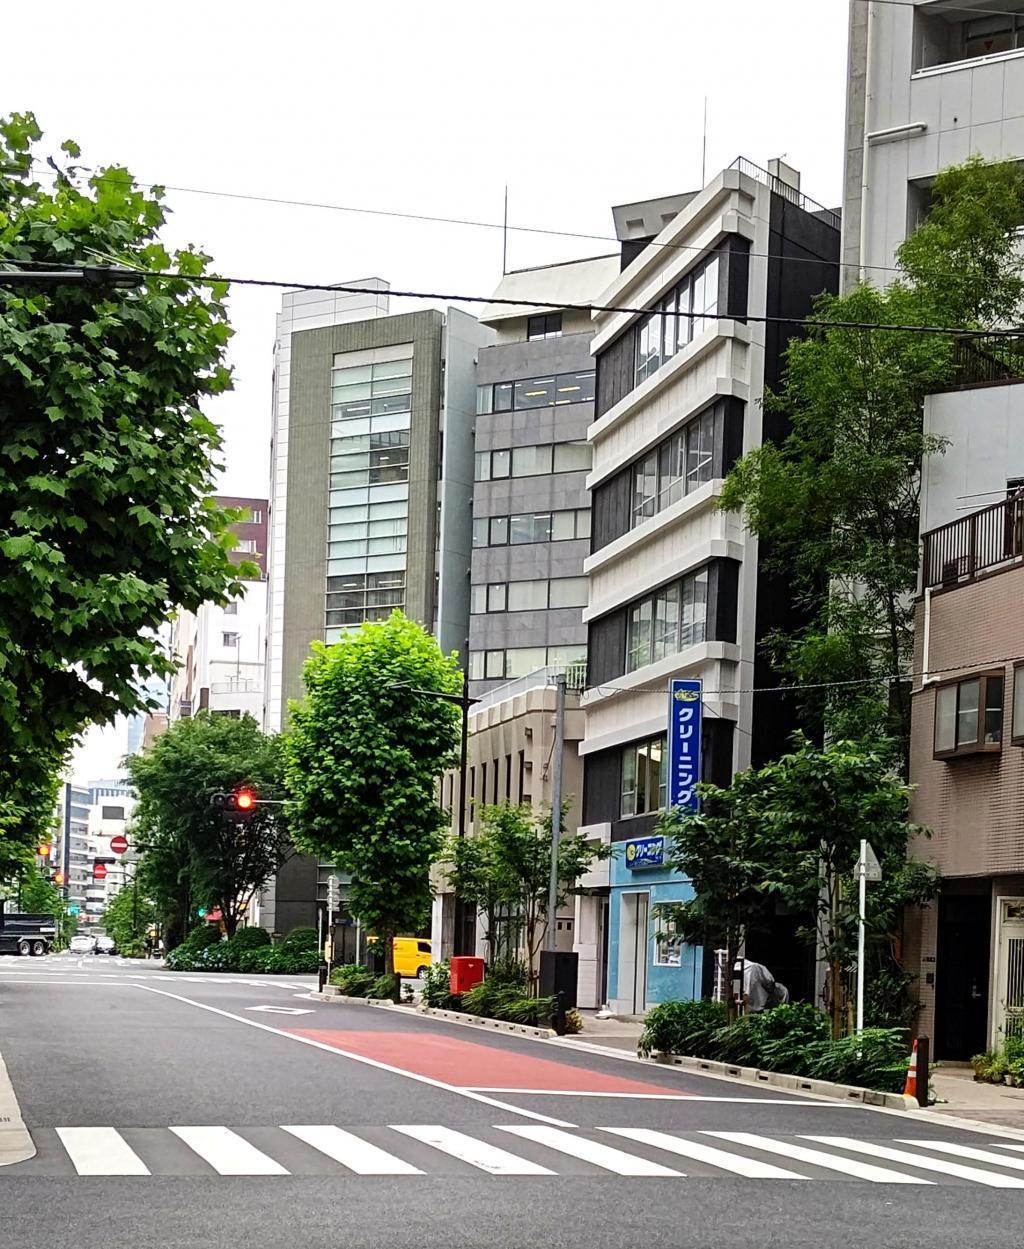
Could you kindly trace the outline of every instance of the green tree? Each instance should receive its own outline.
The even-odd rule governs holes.
[[[472,838],[448,837],[440,856],[448,863],[443,874],[460,898],[485,912],[489,955],[495,958],[497,939],[495,919],[499,913],[513,916],[521,930],[523,956],[532,973],[546,931],[551,869],[551,813],[538,817],[530,807],[506,803],[496,806],[484,806],[480,812],[479,829]],[[610,856],[612,848],[591,842],[581,836],[561,836],[558,844],[558,904],[563,904],[595,862]],[[561,826],[563,831],[568,802],[563,804]]]
[[[367,623],[330,648],[316,643],[303,671],[306,699],[291,705],[291,728],[285,743],[289,816],[297,846],[335,864],[352,878],[349,906],[354,916],[382,941],[388,973],[393,970],[392,936],[417,931],[428,921],[431,899],[429,868],[439,849],[444,816],[434,796],[438,776],[452,763],[459,730],[459,709],[453,702],[418,692],[424,690],[457,698],[461,693],[461,676],[455,656],[445,657],[429,633],[396,609],[385,622]]]
[[[143,753],[128,760],[129,775],[139,800],[132,817],[132,828],[144,848],[140,885],[152,894],[172,935],[171,946],[186,918],[198,905],[220,908],[228,935],[232,935],[256,891],[263,885],[289,852],[290,841],[280,801],[283,778],[283,756],[279,737],[264,735],[250,715],[238,719],[204,713],[174,723]],[[248,786],[271,802],[257,804],[251,816],[233,821],[212,805],[213,795],[231,791]]]
[[[0,269],[117,264],[181,274],[125,290],[98,283],[0,287],[0,859],[9,857],[11,844],[31,844],[49,813],[41,797],[82,727],[145,708],[144,678],[171,669],[155,631],[176,605],[195,608],[205,601],[224,601],[238,591],[237,570],[229,560],[231,518],[210,499],[221,435],[200,410],[201,401],[231,385],[223,357],[229,335],[222,282],[194,283],[205,272],[208,258],[191,248],[169,253],[158,240],[166,216],[160,189],[144,195],[124,168],[105,168],[88,177],[75,166],[79,151],[71,141],[62,145],[64,169],[45,185],[32,172],[45,164],[41,131],[30,113],[0,119]]]
[[[109,903],[103,917],[104,928],[122,952],[128,950],[142,941],[146,932],[154,923],[157,917],[154,905],[146,896],[137,880],[132,880],[123,886]]]
[[[820,951],[826,964],[826,996],[835,1037],[841,1036],[848,1026],[848,974],[856,946],[857,898],[852,881],[862,839],[870,841],[890,882],[885,890],[870,890],[872,945],[895,956],[894,935],[905,903],[925,901],[934,894],[935,878],[928,870],[906,870],[906,848],[910,835],[921,831],[908,823],[908,790],[893,767],[891,750],[838,741],[821,750],[798,734],[793,750],[767,766],[738,775],[726,790],[704,784],[700,790],[708,811],[670,813],[662,823],[675,839],[673,866],[694,879],[695,899],[672,910],[688,933],[697,939],[702,921],[727,942],[730,960],[735,958],[737,932],[764,916],[776,898],[810,919],[802,935]],[[880,971],[886,959],[875,960]]]
[[[913,643],[913,597],[917,581],[920,474],[924,457],[944,451],[944,441],[923,432],[923,396],[945,385],[953,375],[953,338],[916,331],[848,328],[836,323],[987,328],[1019,320],[1023,286],[1017,228],[1024,219],[1024,173],[1016,161],[988,165],[974,159],[937,175],[930,215],[898,251],[899,279],[882,291],[866,285],[819,300],[808,336],[789,343],[783,387],[764,403],[789,417],[792,431],[780,445],[765,444],[743,456],[729,475],[719,505],[743,512],[748,526],[762,539],[771,564],[786,576],[807,623],[769,641],[779,666],[800,684],[835,683],[800,696],[808,725],[824,723],[835,737],[893,738],[906,761],[910,707],[909,684],[890,678],[909,669]]]

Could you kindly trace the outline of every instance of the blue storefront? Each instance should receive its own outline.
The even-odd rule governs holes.
[[[702,995],[703,947],[690,945],[673,934],[670,923],[656,911],[660,904],[688,901],[694,894],[690,882],[666,864],[671,859],[671,845],[659,834],[618,842],[610,865],[608,1001],[615,1014],[641,1014],[649,1007],[668,1000],[694,1000]],[[667,805],[695,810],[698,800],[693,789],[700,778],[702,702],[701,681],[673,680],[669,689]]]

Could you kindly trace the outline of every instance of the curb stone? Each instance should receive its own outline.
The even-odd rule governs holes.
[[[405,1010],[413,1010],[417,1013],[451,1022],[477,1026],[534,1038],[549,1039],[558,1036],[553,1029],[481,1017],[447,1009],[397,1004],[388,999],[374,999],[341,995],[336,986],[325,986],[324,992],[312,991],[308,996],[313,999],[342,1004],[372,1006]]]
[[[25,1161],[35,1156],[36,1147],[23,1121],[16,1096],[2,1057],[0,1055],[0,1167]]]

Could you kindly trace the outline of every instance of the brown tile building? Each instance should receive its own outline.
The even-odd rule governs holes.
[[[244,509],[246,514],[240,521],[230,527],[239,541],[229,555],[233,563],[249,561],[260,566],[260,580],[266,580],[267,571],[268,515],[268,499],[258,498],[218,495],[215,501],[224,508]]]
[[[915,687],[913,702],[910,776],[914,789],[912,818],[933,833],[914,842],[911,855],[938,866],[944,879],[938,903],[920,912],[910,940],[908,966],[919,974],[920,1033],[932,1036],[937,1059],[965,1059],[997,1042],[1006,1032],[1024,1034],[1024,550],[1022,544],[1024,501],[1019,495],[924,535],[924,589],[916,610]]]

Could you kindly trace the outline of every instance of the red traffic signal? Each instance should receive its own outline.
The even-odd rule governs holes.
[[[233,794],[234,804],[235,809],[242,811],[251,811],[255,805],[255,798],[251,790],[245,789],[240,789]]]

